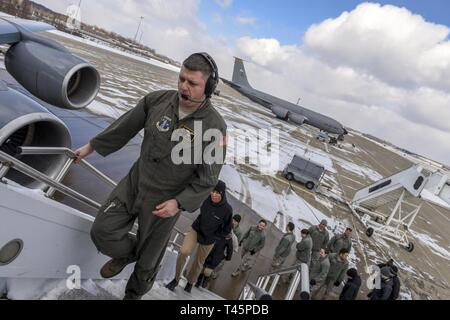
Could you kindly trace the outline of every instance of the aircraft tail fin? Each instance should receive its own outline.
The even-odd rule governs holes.
[[[235,57],[234,68],[232,78],[232,82],[241,86],[244,87],[252,88],[248,81],[243,61],[242,59]]]

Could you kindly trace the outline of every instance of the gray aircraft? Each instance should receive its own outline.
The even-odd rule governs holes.
[[[243,61],[242,59],[235,57],[234,69],[231,81],[222,78],[220,79],[253,101],[269,109],[275,114],[277,118],[300,125],[307,124],[332,134],[337,134],[339,139],[342,140],[344,135],[348,133],[341,123],[331,118],[316,112],[265,93],[255,89],[249,84],[246,73]]]

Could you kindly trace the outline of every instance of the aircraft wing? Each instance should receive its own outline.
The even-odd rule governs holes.
[[[12,18],[0,17],[0,44],[10,44],[18,42],[21,40],[21,34],[16,25],[23,28],[27,29],[28,31],[37,32],[52,30],[55,30],[55,28],[48,24],[41,22],[27,20],[16,18]]]

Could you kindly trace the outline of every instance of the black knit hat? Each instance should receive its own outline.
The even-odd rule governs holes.
[[[394,265],[392,266],[391,266],[390,270],[393,275],[397,275],[398,273],[398,267]]]
[[[218,182],[214,189],[214,191],[216,191],[220,193],[222,197],[223,198],[225,194],[226,189],[226,185],[224,181],[218,180]]]
[[[356,269],[355,268],[351,268],[347,270],[347,275],[352,278],[355,278],[358,274]]]
[[[237,214],[236,214],[234,216],[233,214],[232,220],[233,218],[236,222],[240,223],[241,219],[241,215]]]

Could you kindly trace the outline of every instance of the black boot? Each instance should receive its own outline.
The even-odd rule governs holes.
[[[174,291],[177,285],[178,285],[178,281],[174,278],[171,282],[166,285],[166,288],[172,291]]]
[[[209,280],[209,277],[205,277],[207,276],[203,277],[202,285],[201,283],[202,288],[206,288],[208,284]]]
[[[205,278],[204,274],[202,274],[204,273],[200,274],[195,285],[196,288],[197,286],[197,288],[201,286]]]
[[[187,282],[187,283],[184,290],[185,291],[189,293],[191,293],[192,285],[191,283]]]

